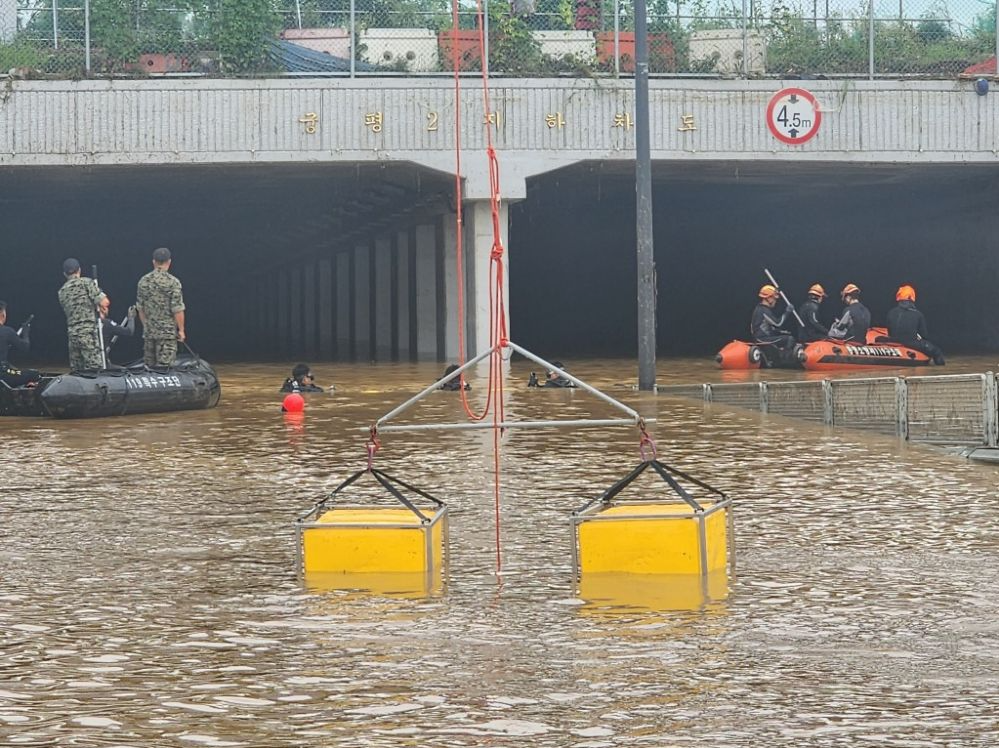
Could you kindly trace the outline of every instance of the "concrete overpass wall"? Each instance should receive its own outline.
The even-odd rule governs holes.
[[[451,80],[368,79],[358,80],[297,80],[17,81],[0,96],[0,165],[280,162],[297,161],[409,161],[453,172],[455,97]],[[971,81],[794,81],[814,93],[824,113],[819,133],[805,145],[787,146],[771,136],[765,121],[768,99],[786,84],[779,81],[670,81],[651,82],[652,158],[667,160],[688,159],[913,162],[995,161],[999,158],[999,94],[975,95]],[[522,178],[582,160],[633,158],[634,107],[631,81],[507,80],[492,86],[495,143],[503,155],[506,197],[523,197]],[[464,80],[460,104],[462,145],[471,153],[485,148],[482,95],[474,79]],[[466,158],[471,197],[484,197],[484,159]]]

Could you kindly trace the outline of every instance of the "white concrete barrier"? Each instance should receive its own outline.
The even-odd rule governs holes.
[[[439,69],[437,35],[429,29],[411,28],[370,28],[361,32],[359,41],[362,59],[372,64],[388,66],[398,64],[405,64],[405,70],[412,72],[431,72]]]

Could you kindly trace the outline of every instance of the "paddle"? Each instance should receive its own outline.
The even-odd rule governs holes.
[[[31,314],[19,328],[17,329],[16,334],[19,338],[22,334],[24,328],[29,327],[34,318],[35,314]]]
[[[791,303],[785,293],[781,290],[780,286],[767,268],[764,268],[764,271],[770,281],[778,290],[779,295],[791,311],[801,327],[805,327],[804,322],[798,314],[796,309]]]
[[[193,357],[196,360],[201,360],[200,356],[195,352],[193,350],[188,344],[185,339],[184,341],[180,341],[187,350]]]
[[[98,311],[96,321],[98,338],[102,357],[102,369],[107,370],[107,354],[105,348],[103,329],[103,324],[100,313]],[[92,267],[92,278],[96,286],[100,291],[97,274],[97,266],[95,263]]]
[[[116,333],[117,334],[113,335],[110,341],[105,348],[105,352],[109,355],[112,348],[115,343],[120,336]],[[118,326],[123,328],[128,322],[128,312],[126,315]]]

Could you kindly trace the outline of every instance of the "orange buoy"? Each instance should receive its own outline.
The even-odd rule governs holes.
[[[305,402],[304,398],[299,393],[289,393],[284,399],[282,403],[282,412],[289,413],[300,413],[304,410]]]

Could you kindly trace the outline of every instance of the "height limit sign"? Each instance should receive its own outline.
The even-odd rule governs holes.
[[[821,123],[821,113],[819,105],[814,96],[808,91],[798,88],[786,88],[777,92],[770,101],[766,113],[768,127],[774,137],[786,144],[795,145],[803,144],[815,136]]]

